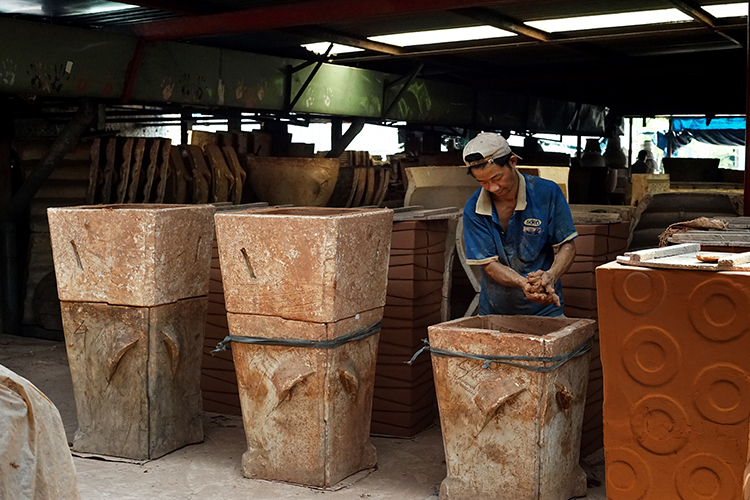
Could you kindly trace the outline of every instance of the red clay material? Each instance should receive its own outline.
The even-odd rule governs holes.
[[[604,374],[604,435],[608,499],[617,500],[709,499],[740,500],[750,495],[746,486],[750,427],[750,308],[750,272],[713,272],[640,268],[611,263],[597,269],[602,359]]]

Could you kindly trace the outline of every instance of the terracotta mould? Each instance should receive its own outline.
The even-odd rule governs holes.
[[[212,242],[214,206],[146,205],[100,205],[48,209],[48,215],[59,297],[61,301],[104,302],[111,304],[147,307],[175,302],[180,299],[207,295]]]
[[[539,373],[494,362],[485,370],[483,361],[456,357],[441,357],[433,353],[432,358],[448,473],[440,488],[440,500],[459,499],[558,500],[586,495],[586,475],[578,464],[581,427],[589,368],[588,354],[576,357],[549,373]],[[428,328],[431,347],[457,352],[483,355],[554,356],[571,352],[594,334],[594,321],[524,316],[482,316],[450,321]]]
[[[74,435],[73,451],[114,456],[138,460],[155,459],[183,446],[202,441],[200,374],[202,344],[207,304],[206,296],[153,307],[116,306],[100,303],[62,302],[62,315],[68,356],[73,383],[79,427]]]
[[[232,342],[232,350],[236,369],[248,448],[242,459],[242,469],[246,477],[290,482],[319,487],[328,487],[357,471],[376,466],[376,451],[369,439],[370,420],[378,334],[333,349],[263,346]],[[317,323],[281,319],[277,317],[228,313],[229,327],[233,335],[320,340],[333,339],[377,323],[382,318],[383,308],[378,308],[332,323]]]
[[[639,268],[610,263],[597,269],[602,359],[604,374],[604,436],[608,498],[653,500],[666,498],[739,500],[750,496],[747,479],[750,426],[750,326],[750,272],[717,272]]]
[[[227,312],[267,315],[312,322],[329,323],[353,316],[362,311],[383,307],[385,303],[388,261],[391,235],[393,212],[385,209],[294,208],[270,208],[248,212],[218,213],[215,218]]]
[[[333,192],[338,176],[340,163],[339,159],[315,158],[267,157],[250,155],[245,155],[246,167],[250,185],[260,201],[265,201],[272,205],[292,204],[297,206],[322,207],[326,205]]]

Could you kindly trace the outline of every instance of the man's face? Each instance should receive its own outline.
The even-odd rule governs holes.
[[[496,198],[511,198],[515,197],[518,185],[518,178],[513,167],[515,158],[511,157],[509,164],[502,166],[492,163],[488,163],[482,168],[476,168],[472,169],[472,174],[479,182],[482,187],[487,190]]]

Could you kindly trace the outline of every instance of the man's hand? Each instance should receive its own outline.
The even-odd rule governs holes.
[[[538,270],[528,274],[522,288],[526,296],[531,301],[543,305],[553,304],[559,307],[561,303],[559,298],[555,291],[554,286],[555,280],[549,271]]]

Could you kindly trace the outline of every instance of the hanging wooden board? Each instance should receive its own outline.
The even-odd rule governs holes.
[[[101,138],[96,138],[92,141],[91,152],[91,161],[89,173],[89,183],[86,195],[86,204],[94,204],[96,200],[96,193],[102,175],[100,170],[101,142]]]
[[[212,185],[212,194],[211,198],[212,202],[223,202],[230,201],[230,194],[233,188],[234,182],[234,178],[231,171],[225,161],[220,148],[214,144],[208,144],[204,146],[204,153],[208,158],[211,169]]]
[[[210,195],[211,177],[211,172],[205,161],[202,149],[198,146],[185,146],[184,151],[189,163],[192,171],[193,183],[193,193],[192,195],[193,203],[203,204],[208,203]]]
[[[113,178],[115,173],[115,165],[117,141],[117,138],[110,138],[107,143],[106,152],[106,165],[103,174],[103,181],[101,185],[101,194],[100,199],[102,204],[106,204],[110,203],[112,191]]]
[[[232,172],[234,179],[234,184],[231,196],[231,200],[234,205],[239,205],[242,200],[242,195],[245,182],[246,182],[247,174],[241,165],[233,147],[225,146],[223,149],[225,159]]]
[[[175,146],[170,146],[170,176],[168,180],[168,188],[165,196],[167,203],[183,204],[188,203],[192,200],[192,176],[186,167],[181,153],[179,147]]]
[[[156,190],[156,195],[154,199],[154,203],[163,203],[165,198],[168,179],[171,173],[170,165],[171,143],[171,139],[164,139],[160,148],[158,174],[158,182]]]
[[[149,164],[146,171],[146,179],[143,191],[143,202],[147,204],[151,197],[151,193],[157,169],[161,143],[161,139],[155,139],[151,146],[149,158]]]
[[[120,172],[115,201],[117,203],[124,203],[128,189],[128,183],[130,176],[132,155],[134,142],[134,138],[126,138],[122,148],[122,159],[120,167]]]

